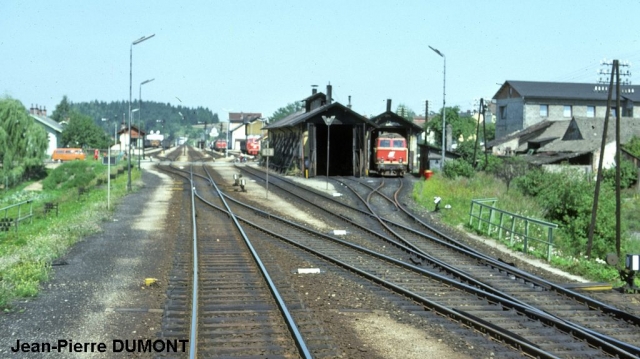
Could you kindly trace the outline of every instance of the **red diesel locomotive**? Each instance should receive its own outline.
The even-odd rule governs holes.
[[[408,153],[409,155],[406,139],[400,135],[395,133],[380,133],[380,135],[376,138],[373,151],[374,151],[374,167],[378,174],[382,176],[387,175],[394,175],[402,177],[408,170]]]

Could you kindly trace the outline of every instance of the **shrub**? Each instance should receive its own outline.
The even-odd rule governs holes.
[[[63,164],[53,170],[45,180],[43,180],[43,189],[50,190],[61,188],[65,189],[82,186],[87,186],[96,176],[96,171],[100,169],[96,163],[92,161],[72,161]]]
[[[459,176],[464,177],[471,178],[476,174],[471,164],[466,161],[462,159],[457,159],[455,160],[446,161],[444,167],[443,171],[445,177],[450,178],[455,178]]]
[[[620,179],[620,184],[621,188],[628,188],[636,182],[637,178],[637,170],[634,164],[630,160],[622,159],[620,170],[621,174]],[[615,188],[616,168],[614,167],[609,169],[603,170],[603,183],[608,184],[611,188]]]

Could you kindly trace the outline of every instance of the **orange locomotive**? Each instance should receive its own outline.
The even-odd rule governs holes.
[[[380,176],[393,174],[397,176],[403,177],[405,172],[408,170],[408,151],[406,139],[400,135],[395,133],[382,133],[375,139],[374,152],[374,157],[375,161],[374,165],[375,169]]]

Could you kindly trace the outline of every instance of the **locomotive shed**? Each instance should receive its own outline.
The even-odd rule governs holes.
[[[387,100],[386,112],[369,119],[353,111],[350,103],[346,106],[332,100],[332,85],[327,85],[327,95],[313,88],[311,96],[304,99],[304,109],[292,114],[277,122],[264,127],[269,133],[269,147],[274,148],[274,154],[270,161],[270,168],[282,174],[300,171],[303,177],[330,176],[346,176],[365,177],[374,169],[374,140],[384,133],[391,133],[399,135],[406,139],[409,153],[407,172],[412,173],[418,167],[417,144],[417,136],[424,131],[421,127],[394,113],[391,109],[391,99]]]
[[[419,167],[417,154],[418,140],[418,135],[425,131],[419,126],[392,111],[391,106],[392,101],[388,98],[387,102],[386,111],[381,114],[370,119],[377,127],[372,130],[371,137],[374,140],[383,133],[394,133],[399,135],[407,140],[407,146],[409,153],[407,173],[415,172],[415,169]],[[373,170],[373,164],[371,160],[369,168]]]

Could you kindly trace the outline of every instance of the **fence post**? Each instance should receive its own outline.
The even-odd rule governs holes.
[[[479,202],[480,209],[478,219],[478,230],[481,230],[482,216],[484,205],[480,203]]]
[[[34,223],[33,222],[33,201],[29,201],[30,209],[29,207],[30,224]]]
[[[491,234],[492,224],[494,217],[494,210],[495,208],[493,206],[491,207],[490,208],[489,224],[488,231],[488,235],[490,238]]]
[[[515,226],[515,216],[512,215],[512,221],[510,233],[510,245],[513,245],[514,234]]]
[[[529,227],[529,221],[525,219],[525,225],[524,244],[524,253],[527,254],[528,252],[528,245]]]
[[[474,204],[474,200],[472,200],[471,203],[470,215],[469,224],[470,228],[472,226],[473,214]]]
[[[503,224],[503,217],[504,213],[502,212],[500,212],[500,218],[499,229],[499,233],[498,237],[501,241],[502,238]]]
[[[548,229],[548,250],[547,261],[550,262],[553,243],[553,229],[554,228],[550,227]]]

